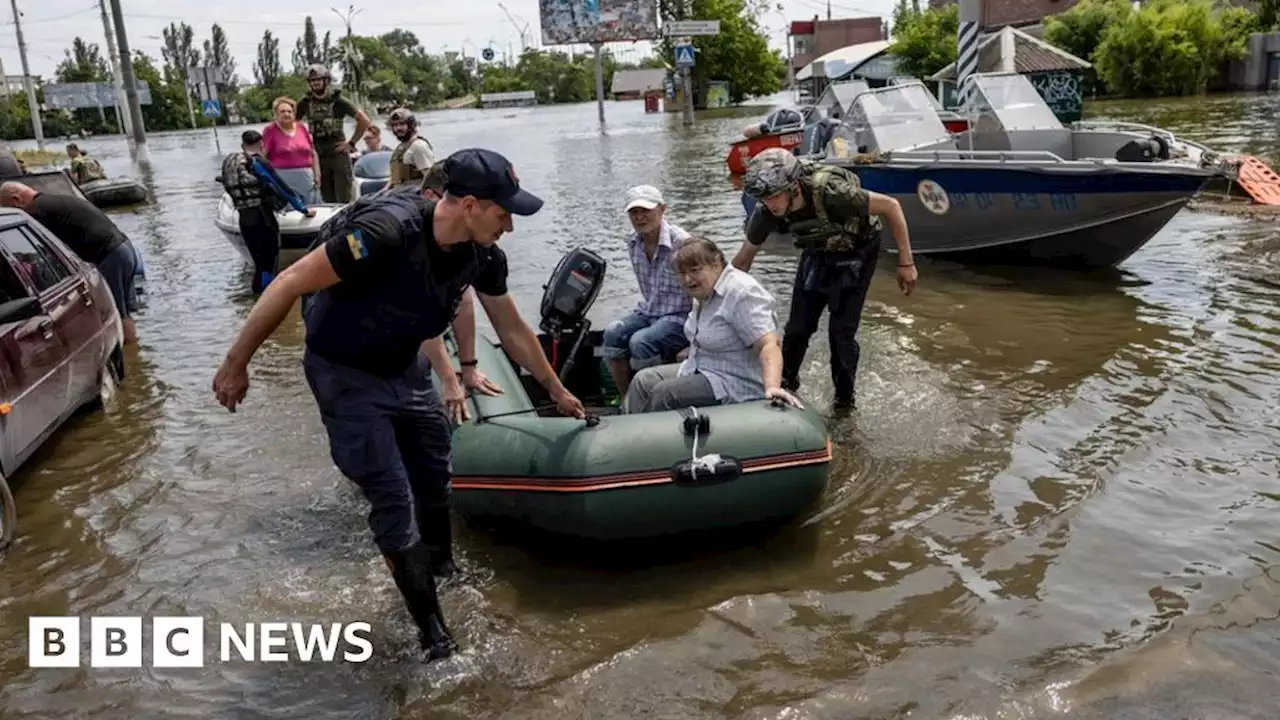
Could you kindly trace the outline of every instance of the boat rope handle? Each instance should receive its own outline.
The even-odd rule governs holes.
[[[703,457],[698,457],[698,442],[700,434],[698,421],[699,415],[697,407],[689,406],[694,420],[693,442],[690,466],[691,479],[696,480],[699,467],[703,468],[706,472],[714,474],[717,463],[722,459],[718,453],[709,454]]]

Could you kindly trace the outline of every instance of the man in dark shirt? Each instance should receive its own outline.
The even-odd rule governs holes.
[[[233,412],[248,390],[247,364],[254,353],[301,297],[306,328],[305,372],[329,438],[332,458],[342,473],[361,488],[371,506],[368,522],[418,628],[429,660],[450,655],[456,646],[444,622],[436,594],[435,577],[452,571],[449,501],[451,427],[430,379],[429,367],[437,368],[451,409],[463,404],[442,338],[469,286],[474,288],[509,356],[532,373],[566,414],[585,418],[584,406],[560,382],[532,329],[524,322],[507,290],[507,257],[495,243],[512,228],[512,214],[527,216],[539,211],[542,201],[519,187],[517,176],[504,156],[485,150],[467,148],[445,160],[446,190],[439,202],[427,201],[412,184],[359,199],[326,223],[313,250],[283,272],[266,288],[214,378],[213,389],[220,403]],[[454,324],[463,372],[474,369],[474,328]]]
[[[130,314],[137,309],[137,298],[134,284],[137,271],[137,256],[129,238],[120,231],[107,215],[87,200],[74,196],[44,194],[20,182],[11,181],[0,184],[0,205],[21,208],[56,236],[83,260],[95,266],[107,282],[121,318],[125,344],[137,342],[136,327]]]

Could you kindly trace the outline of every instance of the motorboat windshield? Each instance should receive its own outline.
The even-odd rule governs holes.
[[[826,111],[826,117],[830,119],[838,119],[844,117],[849,110],[854,99],[871,88],[864,80],[851,80],[830,84],[820,98],[816,105]]]
[[[968,78],[973,111],[980,115],[984,126],[990,129],[999,129],[1007,132],[1021,130],[1061,130],[1063,126],[1052,110],[1032,84],[1025,76],[1014,73],[974,74]]]
[[[353,168],[354,175],[364,178],[384,178],[390,176],[390,165],[391,151],[376,151],[361,155],[355,162]]]
[[[912,82],[867,91],[858,95],[853,101],[843,124],[835,133],[830,143],[842,145],[845,149],[842,153],[834,147],[828,147],[828,155],[834,157],[847,153],[849,143],[867,153],[881,153],[950,143],[950,135],[934,107],[932,96],[920,82]]]

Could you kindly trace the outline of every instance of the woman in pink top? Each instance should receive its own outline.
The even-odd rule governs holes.
[[[287,97],[279,97],[273,103],[275,121],[262,130],[264,154],[283,180],[309,204],[320,202],[319,191],[319,165],[311,135],[305,125],[297,122],[295,118],[296,106],[295,101]]]

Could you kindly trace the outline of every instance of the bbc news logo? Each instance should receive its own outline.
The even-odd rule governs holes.
[[[371,628],[367,622],[318,624],[263,622],[238,625],[230,623],[218,623],[218,658],[225,663],[235,658],[250,662],[335,662],[364,663],[372,657]],[[150,647],[149,665],[159,668],[189,668],[205,666],[205,622],[202,617],[153,617],[150,622],[149,645],[145,636],[143,617],[90,617],[89,622],[89,668],[138,668],[143,666],[144,648]],[[29,618],[29,666],[33,668],[81,667],[81,618],[73,616],[34,616]]]

